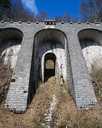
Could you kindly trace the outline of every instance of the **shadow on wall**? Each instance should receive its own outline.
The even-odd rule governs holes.
[[[19,30],[15,28],[6,28],[4,29],[0,29],[0,62],[6,65],[9,65],[12,70],[14,71],[15,69],[17,58],[19,52],[21,47],[21,43],[23,38],[23,33]]]
[[[101,46],[102,44],[102,32],[98,30],[94,29],[83,29],[85,30],[81,30],[78,34],[79,39],[80,43],[82,49],[89,46],[96,45]]]

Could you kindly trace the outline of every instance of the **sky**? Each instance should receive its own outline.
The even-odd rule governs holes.
[[[47,13],[50,19],[51,18],[57,16],[62,16],[66,13],[75,18],[80,18],[80,6],[81,0],[12,0],[13,2],[14,3],[18,1],[21,1],[24,9],[27,11],[29,11],[29,13],[35,13],[36,15],[43,11]]]

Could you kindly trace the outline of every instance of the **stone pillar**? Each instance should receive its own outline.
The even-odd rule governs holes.
[[[76,104],[78,108],[79,109],[83,108],[87,108],[91,107],[95,105],[97,101],[96,98],[92,84],[90,80],[90,77],[88,73],[85,61],[83,57],[80,45],[77,34],[74,30],[67,33],[66,31],[66,33],[68,40],[68,45],[70,57],[71,65],[72,75],[73,83],[72,87],[74,90],[73,89],[74,94],[73,95],[76,102]]]
[[[27,31],[24,33],[24,37],[22,42],[22,46],[19,54],[18,57],[16,68],[15,75],[16,80],[15,82],[11,82],[11,83],[7,96],[6,102],[6,106],[11,110],[17,112],[23,112],[25,111],[27,107],[27,103],[29,87],[29,83],[30,73],[31,65],[32,55],[33,47],[34,33],[31,31]]]

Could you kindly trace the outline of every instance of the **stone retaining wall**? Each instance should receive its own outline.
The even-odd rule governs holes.
[[[75,100],[78,109],[85,108],[89,108],[95,105],[97,101],[95,96],[93,87],[91,83],[89,73],[88,75],[86,64],[84,59],[82,53],[80,45],[78,38],[78,32],[81,30],[91,28],[95,29],[102,30],[102,26],[101,22],[100,24],[89,23],[91,24],[84,23],[80,24],[76,23],[72,24],[67,23],[63,24],[59,23],[55,25],[52,29],[57,29],[65,33],[68,43],[68,50],[70,50],[65,52],[69,55],[70,60],[66,61],[69,62],[70,62],[70,70],[67,69],[68,75],[68,79],[70,82],[70,88],[72,92],[72,94]],[[19,29],[23,32],[24,36],[23,38],[22,45],[18,58],[16,66],[15,75],[16,81],[12,83],[12,81],[7,95],[6,104],[6,106],[11,110],[13,110],[17,112],[22,112],[26,111],[27,108],[29,88],[29,82],[32,58],[32,56],[33,48],[37,48],[34,45],[34,37],[37,32],[43,29],[46,29],[51,27],[50,25],[46,27],[47,26],[43,23],[35,24],[37,23],[30,23],[30,24],[22,22],[23,23],[19,23],[16,22],[12,23],[0,23],[0,28],[8,28],[10,27]]]

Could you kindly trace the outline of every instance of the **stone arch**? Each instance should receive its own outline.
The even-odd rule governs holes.
[[[40,80],[44,80],[42,73],[44,71],[42,71],[43,69],[41,65],[42,62],[40,62],[44,59],[41,59],[45,57],[43,56],[47,54],[45,53],[51,53],[55,54],[57,62],[56,61],[57,68],[58,66],[56,73],[56,75],[60,76],[62,72],[62,74],[65,80],[67,80],[67,61],[66,63],[67,59],[66,57],[67,51],[66,53],[67,49],[67,39],[65,33],[57,29],[51,28],[47,28],[49,29],[44,29],[36,33],[35,37],[34,38],[34,61],[35,59],[34,64],[34,73],[35,79],[34,77],[35,84],[40,78]],[[62,69],[60,69],[61,67],[62,64]],[[61,71],[62,70],[64,71]]]
[[[5,64],[9,64],[11,68],[15,69],[15,67],[17,59],[18,54],[20,50],[21,44],[23,37],[23,31],[22,33],[19,29],[15,28],[2,28],[4,29],[0,29],[0,54],[1,62]]]
[[[55,76],[56,74],[56,67],[57,69],[56,64],[56,55],[54,53],[50,52],[47,52],[43,55],[41,64],[42,70],[42,81],[47,81],[49,77],[50,78],[51,76]]]

